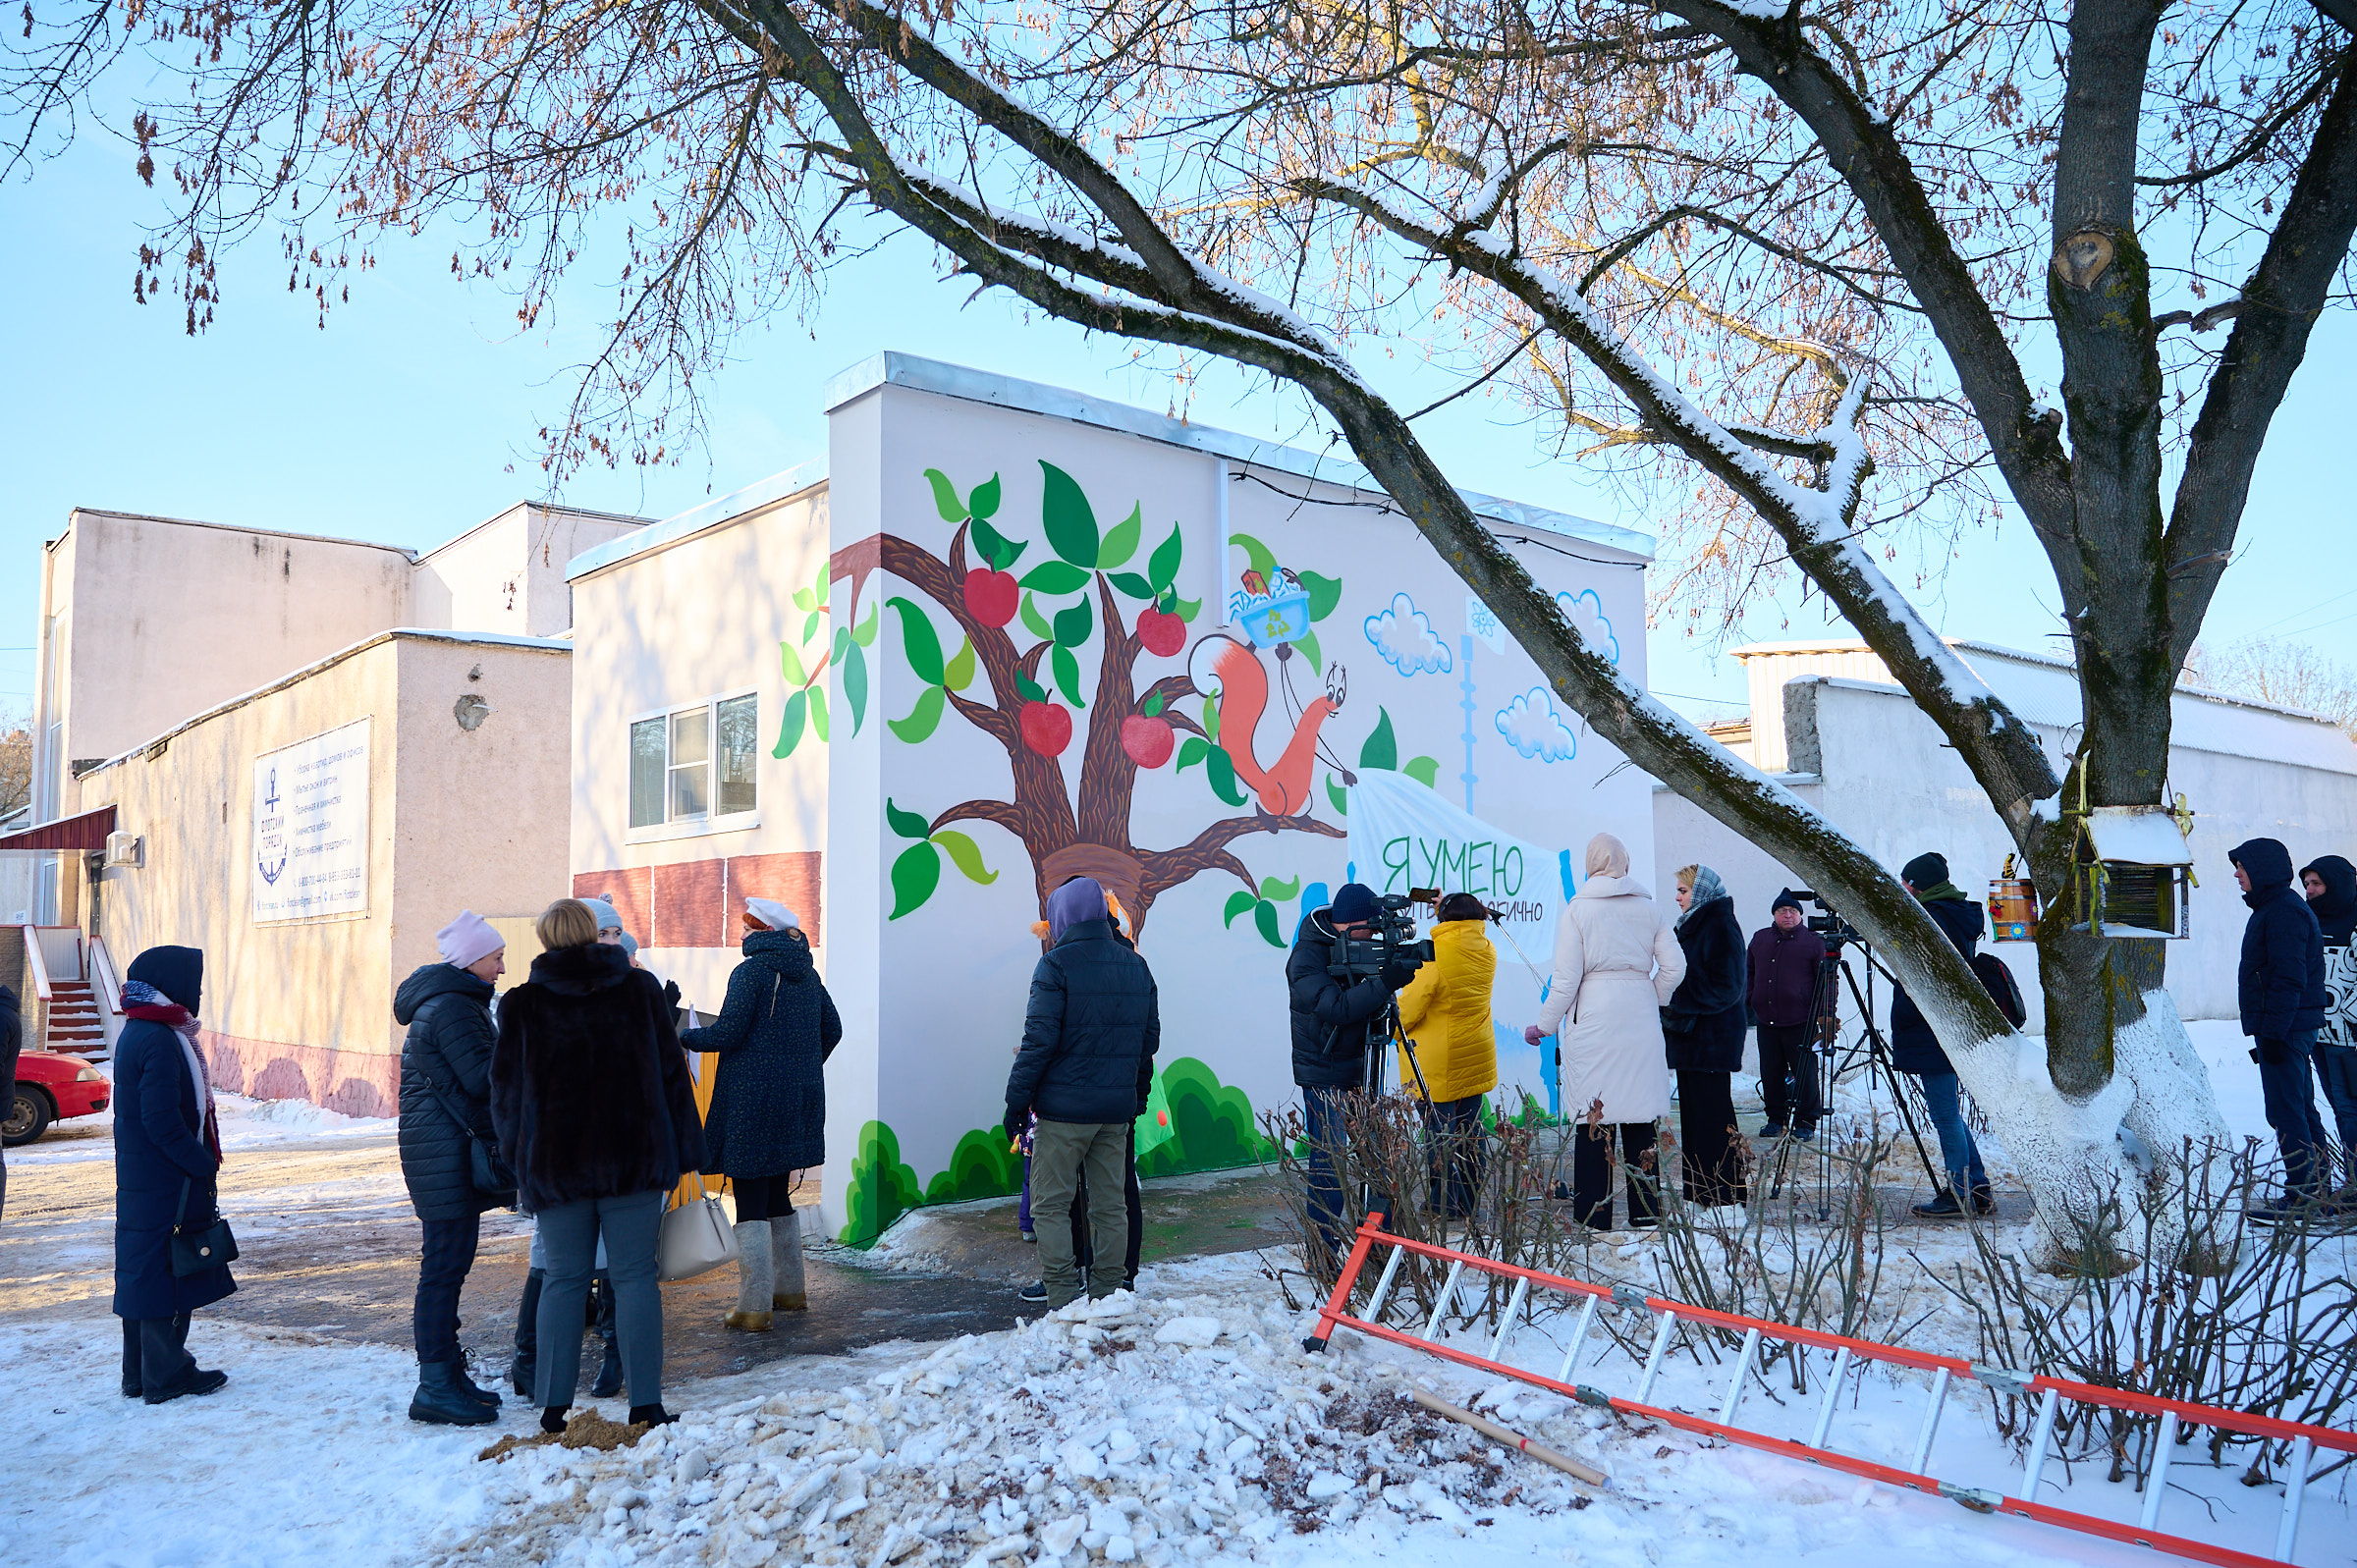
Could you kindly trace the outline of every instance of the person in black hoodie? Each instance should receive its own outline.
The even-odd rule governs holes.
[[[631,1424],[672,1422],[661,1403],[662,1326],[655,1242],[668,1194],[685,1172],[703,1169],[707,1155],[688,1069],[661,985],[618,945],[599,942],[597,919],[580,900],[566,898],[549,905],[535,926],[545,950],[532,961],[529,979],[502,1000],[490,1076],[492,1122],[519,1182],[520,1207],[536,1216],[548,1260],[538,1314],[534,1395],[544,1432],[562,1433],[578,1379],[581,1328],[598,1241],[603,1238],[616,1296],[618,1337],[630,1391]]]
[[[1960,1108],[1958,1078],[1924,1015],[1903,990],[1895,988],[1891,1010],[1891,1038],[1893,1066],[1916,1076],[1939,1139],[1949,1184],[1927,1203],[1915,1205],[1912,1212],[1922,1217],[1952,1217],[1964,1214],[1962,1194],[1968,1193],[1975,1214],[1994,1214],[1995,1204],[1990,1182]],[[1904,864],[1901,881],[1964,957],[1969,961],[1985,929],[1984,909],[1951,883],[1945,856],[1929,851]]]
[[[2329,1172],[2326,1135],[2316,1104],[2312,1056],[2326,1002],[2324,942],[2319,922],[2293,882],[2291,857],[2283,844],[2272,838],[2253,838],[2229,851],[2236,878],[2252,912],[2246,924],[2238,970],[2238,1002],[2243,1033],[2255,1039],[2250,1057],[2260,1068],[2267,1119],[2276,1133],[2284,1166],[2284,1192],[2276,1202],[2247,1211],[2254,1222],[2271,1223],[2313,1202]]]
[[[2339,855],[2323,855],[2302,870],[2301,877],[2310,909],[2318,918],[2325,948],[2327,999],[2324,1024],[2319,1034],[2313,1062],[2335,1119],[2344,1164],[2343,1204],[2357,1204],[2357,947],[2352,947],[2352,934],[2357,931],[2357,866]]]
[[[422,1228],[421,1260],[413,1310],[413,1334],[419,1366],[418,1385],[410,1407],[411,1419],[430,1424],[478,1425],[495,1420],[502,1400],[469,1379],[458,1339],[460,1296],[477,1250],[481,1213],[515,1202],[514,1192],[488,1193],[474,1186],[474,1143],[495,1144],[488,1100],[494,1035],[489,1008],[496,981],[504,972],[504,938],[469,909],[435,934],[441,959],[421,966],[396,989],[394,1018],[408,1027],[402,1057],[398,1144],[404,1178]]]
[[[1302,1092],[1307,1157],[1307,1210],[1320,1238],[1331,1251],[1343,1245],[1340,1222],[1344,1195],[1333,1156],[1344,1139],[1346,1097],[1363,1090],[1368,1080],[1370,1036],[1394,997],[1414,979],[1415,966],[1395,962],[1381,976],[1344,980],[1329,972],[1337,940],[1369,940],[1378,906],[1371,888],[1348,882],[1337,890],[1330,905],[1303,918],[1286,967],[1290,1014],[1292,1076]]]
[[[1679,915],[1674,932],[1686,958],[1686,974],[1661,1011],[1668,1064],[1677,1075],[1682,1152],[1681,1186],[1686,1201],[1704,1209],[1745,1203],[1745,1146],[1736,1130],[1730,1083],[1742,1060],[1747,961],[1744,936],[1718,874],[1707,866],[1691,865],[1676,873]]]
[[[1090,1228],[1099,1265],[1086,1285],[1091,1298],[1110,1296],[1125,1282],[1102,1261],[1124,1257],[1127,1245],[1124,1170],[1133,1119],[1149,1095],[1160,1035],[1158,993],[1147,962],[1116,935],[1102,885],[1084,876],[1061,885],[1049,897],[1050,947],[1034,967],[1022,1043],[1008,1079],[1004,1126],[1013,1137],[1039,1117],[1034,1139],[1033,1215],[1049,1308],[1061,1308],[1081,1294],[1070,1217],[1076,1176],[1085,1167],[1090,1198]]]

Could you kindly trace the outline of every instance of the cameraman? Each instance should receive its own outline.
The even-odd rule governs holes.
[[[1311,1218],[1328,1249],[1340,1249],[1343,1191],[1334,1157],[1345,1140],[1344,1096],[1364,1092],[1370,1052],[1372,1024],[1415,975],[1415,964],[1390,963],[1379,976],[1349,980],[1330,973],[1338,940],[1372,941],[1378,904],[1370,888],[1349,882],[1338,890],[1331,904],[1304,919],[1287,964],[1294,1080],[1302,1092],[1309,1155],[1307,1203]]]

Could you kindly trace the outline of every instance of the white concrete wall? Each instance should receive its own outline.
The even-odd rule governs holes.
[[[573,623],[572,596],[566,580],[566,566],[574,556],[645,526],[645,520],[519,503],[417,560],[411,624],[542,637],[561,636]]]

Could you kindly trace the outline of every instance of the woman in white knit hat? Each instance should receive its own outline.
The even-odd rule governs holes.
[[[824,1063],[843,1034],[838,1013],[815,970],[808,940],[795,911],[774,899],[746,899],[743,961],[733,971],[721,1012],[710,1026],[682,1033],[684,1049],[720,1055],[705,1129],[709,1169],[728,1175],[735,1198],[740,1258],[740,1296],[726,1325],[746,1331],[768,1330],[774,1311],[802,1311],[807,1307],[796,1214],[789,1196],[796,1171],[824,1164]]]

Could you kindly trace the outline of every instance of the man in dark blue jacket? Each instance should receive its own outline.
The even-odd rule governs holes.
[[[1116,936],[1103,888],[1085,876],[1060,886],[1048,898],[1049,945],[1032,977],[1023,1040],[1007,1084],[1005,1128],[1017,1137],[1035,1111],[1039,1119],[1033,1147],[1031,1206],[1050,1310],[1071,1302],[1081,1291],[1069,1217],[1078,1175],[1085,1169],[1096,1269],[1088,1281],[1088,1294],[1099,1299],[1123,1287],[1123,1275],[1104,1262],[1125,1256],[1128,1224],[1124,1193],[1129,1133],[1150,1093],[1160,1031],[1157,989],[1145,960]]]
[[[1966,1193],[1976,1215],[1991,1215],[1996,1207],[1990,1182],[1960,1108],[1958,1078],[1925,1016],[1903,990],[1894,991],[1891,1012],[1892,1065],[1916,1076],[1938,1136],[1950,1185],[1927,1203],[1915,1205],[1912,1211],[1921,1217],[1949,1217],[1963,1215]],[[1907,862],[1901,873],[1903,883],[1968,962],[1973,957],[1986,924],[1982,907],[1952,884],[1945,856],[1929,851]]]
[[[1367,1085],[1370,1044],[1380,1049],[1389,1043],[1369,1037],[1397,993],[1414,978],[1414,966],[1395,963],[1380,976],[1347,981],[1329,972],[1337,940],[1368,940],[1377,908],[1375,894],[1365,885],[1343,884],[1328,908],[1311,912],[1303,921],[1287,963],[1294,1081],[1302,1092],[1308,1156],[1307,1204],[1311,1218],[1329,1249],[1341,1246],[1342,1186],[1333,1156],[1344,1139],[1344,1097]]]
[[[2250,1054],[2260,1068],[2267,1119],[2276,1133],[2284,1166],[2284,1194],[2275,1204],[2248,1211],[2252,1220],[2270,1224],[2317,1198],[2324,1169],[2326,1136],[2315,1097],[2312,1055],[2326,1001],[2325,963],[2321,926],[2294,881],[2288,848],[2274,838],[2254,838],[2229,851],[2237,882],[2252,912],[2246,924],[2238,970],[2238,1000],[2243,1033],[2256,1041]]]

